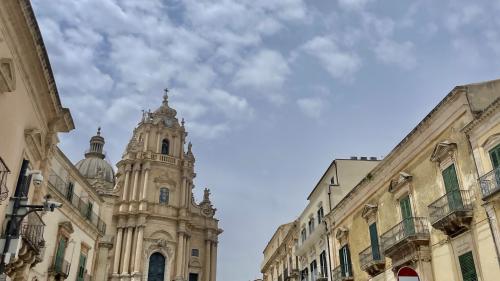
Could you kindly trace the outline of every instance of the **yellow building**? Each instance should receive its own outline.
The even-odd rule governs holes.
[[[497,106],[500,95],[500,80],[455,87],[389,154],[380,164],[376,167],[343,199],[333,209],[326,217],[330,230],[331,256],[334,267],[332,280],[397,280],[397,276],[417,275],[422,281],[459,280],[498,280],[500,273],[498,254],[493,233],[498,233],[498,223],[494,218],[498,209],[493,197],[497,182],[489,173],[493,168],[487,153],[495,160],[498,141],[494,135],[499,133],[498,110],[496,120],[491,113]],[[483,177],[483,194],[481,190],[478,173],[472,151],[472,142],[477,161],[482,167],[478,170]],[[490,220],[486,213],[483,198],[487,201],[486,208],[490,207]],[[486,188],[485,180],[490,180],[491,185]],[[469,142],[468,134],[473,135],[473,141]]]
[[[294,252],[298,234],[297,221],[295,221],[279,226],[278,228],[265,248],[263,252],[264,258],[261,265],[261,272],[263,275],[263,281],[283,281],[290,280],[297,281],[299,276],[298,265],[298,258]]]

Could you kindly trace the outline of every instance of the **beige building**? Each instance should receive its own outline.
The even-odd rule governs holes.
[[[113,224],[117,227],[113,231],[116,235],[111,271],[114,280],[169,280],[216,281],[218,235],[223,231],[218,228],[218,220],[214,218],[216,209],[211,205],[209,189],[205,189],[203,201],[196,203],[193,196],[193,180],[195,176],[194,167],[195,159],[190,142],[185,151],[185,144],[187,133],[184,127],[184,121],[179,122],[176,116],[176,111],[168,105],[168,97],[165,92],[163,103],[155,112],[146,112],[137,126],[118,166],[116,189],[119,198],[115,207]]]
[[[264,259],[261,265],[261,272],[263,275],[263,281],[274,281],[297,280],[299,275],[298,268],[298,259],[294,252],[294,247],[296,243],[298,235],[297,226],[297,220],[280,226],[274,234],[263,251]]]
[[[74,127],[70,111],[61,104],[48,58],[30,3],[26,0],[2,0],[0,4],[0,130],[1,134],[0,141],[0,200],[4,201],[0,206],[0,219],[2,235],[1,244],[5,252],[1,254],[6,265],[0,265],[10,278],[17,280],[27,280],[29,269],[43,259],[43,248],[44,240],[42,236],[44,223],[37,213],[31,213],[21,221],[19,227],[14,230],[15,234],[7,239],[5,232],[7,228],[6,211],[12,208],[14,204],[40,204],[47,191],[47,180],[50,174],[50,167],[52,159],[57,150],[58,137],[57,133],[71,131]],[[5,201],[10,197],[11,201]],[[41,176],[46,180],[41,180]]]
[[[497,208],[494,192],[498,187],[494,170],[496,161],[498,141],[495,136],[499,129],[497,105],[500,94],[500,80],[456,87],[391,151],[389,155],[341,200],[326,217],[329,227],[332,244],[331,257],[334,265],[333,280],[397,280],[397,276],[414,276],[423,281],[442,280],[498,280],[500,271],[496,240],[498,233]],[[481,185],[479,180],[478,169],[481,176]]]

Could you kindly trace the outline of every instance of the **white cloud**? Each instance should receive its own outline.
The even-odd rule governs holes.
[[[190,122],[186,123],[187,130],[193,135],[197,137],[208,139],[213,139],[221,136],[228,131],[229,131],[229,127],[228,125],[224,123],[218,124],[210,124],[194,122]]]
[[[266,94],[272,101],[279,101],[281,98],[281,93],[279,92],[287,77],[291,72],[287,62],[279,52],[267,49],[263,49],[258,52],[247,59],[240,69],[236,72],[233,84],[239,87],[248,87]]]
[[[311,98],[303,98],[299,99],[296,101],[299,108],[305,115],[311,118],[316,118],[314,119],[320,118],[323,111],[325,107],[326,103],[323,99],[317,97],[313,97]]]
[[[347,9],[351,9],[358,10],[363,8],[370,2],[372,2],[372,0],[338,0],[339,5],[343,8]]]
[[[375,49],[375,53],[378,59],[384,63],[389,64],[396,65],[404,69],[408,70],[412,69],[417,65],[417,61],[414,54],[414,46],[412,42],[406,41],[401,43],[391,40],[387,39],[379,42]]]
[[[466,5],[459,4],[452,9],[449,14],[444,16],[445,21],[445,25],[450,31],[455,32],[459,30],[463,26],[468,25],[478,20],[484,14],[484,10],[480,6],[473,4],[464,4]]]
[[[330,74],[334,78],[349,80],[353,78],[353,74],[361,67],[361,61],[355,53],[341,50],[340,48],[332,38],[318,36],[305,43],[302,47],[303,50],[310,55],[316,57],[323,66]]]

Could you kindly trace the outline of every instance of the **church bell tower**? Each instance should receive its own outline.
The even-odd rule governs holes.
[[[193,180],[196,175],[194,171],[195,159],[190,142],[185,149],[187,133],[184,126],[184,121],[178,122],[176,110],[169,106],[166,89],[161,106],[153,112],[144,112],[118,164],[117,182],[115,190],[119,198],[115,206],[113,220],[116,226],[116,233],[110,275],[112,280],[177,281],[216,281],[216,270],[218,235],[223,232],[218,227],[218,220],[214,217],[216,209],[211,205],[209,189],[205,189],[205,194],[201,203],[196,203],[193,196]]]

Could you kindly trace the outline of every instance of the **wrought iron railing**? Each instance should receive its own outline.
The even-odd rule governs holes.
[[[8,193],[9,191],[7,187],[7,176],[10,172],[10,171],[5,163],[1,157],[0,158],[0,201],[3,201],[8,198]]]
[[[372,245],[366,248],[366,249],[359,253],[360,266],[362,270],[363,270],[368,267],[375,263],[380,263],[385,261],[384,255],[380,249],[381,248],[377,246],[378,252],[373,253],[372,249]]]
[[[58,275],[64,278],[65,279],[69,275],[71,264],[66,260],[62,258],[53,257],[53,262],[51,265],[48,271],[54,275]]]
[[[72,192],[69,187],[69,183],[66,182],[58,176],[54,174],[49,176],[49,184],[63,197],[74,207],[77,209],[81,216],[88,220],[92,224],[97,228],[100,233],[105,234],[106,229],[106,225],[102,219],[91,209],[89,203],[82,200],[79,196]]]
[[[45,241],[43,235],[45,225],[43,221],[37,213],[30,213],[25,219],[21,225],[20,231],[20,235],[23,239],[23,241],[29,245],[37,254],[41,253],[41,249],[45,247]]]
[[[484,175],[480,178],[480,184],[482,196],[483,200],[484,199],[496,193],[500,190],[500,167],[497,167],[497,168]]]
[[[406,239],[411,238],[416,238],[429,239],[429,233],[428,222],[426,218],[420,217],[411,217],[403,220],[399,223],[383,234],[382,234],[380,238],[382,247],[384,251],[386,251],[400,242]]]
[[[472,192],[468,190],[457,190],[459,189],[449,192],[432,203],[428,206],[431,225],[454,212],[461,211],[471,211],[473,208],[473,199]]]

